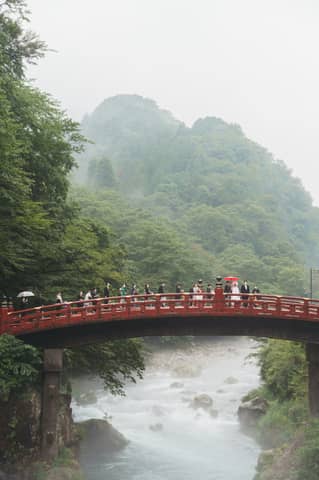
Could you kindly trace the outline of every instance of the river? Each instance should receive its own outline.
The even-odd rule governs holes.
[[[127,384],[126,397],[113,397],[104,392],[100,384],[96,386],[97,401],[94,405],[80,406],[75,403],[73,409],[75,420],[80,421],[88,419],[110,417],[112,425],[130,441],[129,445],[121,451],[85,465],[86,480],[253,480],[260,448],[253,440],[240,431],[237,415],[237,410],[242,396],[259,384],[258,368],[255,361],[247,356],[255,351],[256,343],[251,339],[244,337],[217,337],[211,340],[201,340],[191,349],[174,348],[157,350],[148,361],[144,379],[136,384]],[[205,393],[213,399],[213,409],[219,413],[216,417],[201,408],[195,409],[190,406],[194,396]]]

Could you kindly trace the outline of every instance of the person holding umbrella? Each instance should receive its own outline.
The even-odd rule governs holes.
[[[238,301],[240,297],[238,295],[240,292],[237,281],[233,281],[232,283],[231,290],[231,300],[233,301],[232,304],[234,306],[236,305],[236,301]]]
[[[231,287],[231,282],[228,280],[227,279],[224,288],[224,290],[225,298],[227,306],[231,306],[231,303],[229,302],[230,298],[230,294],[232,290]]]
[[[21,291],[17,296],[18,299],[19,297],[21,304],[22,305],[20,305],[22,309],[26,309],[30,307],[30,305],[29,298],[35,296],[33,292],[31,291]]]

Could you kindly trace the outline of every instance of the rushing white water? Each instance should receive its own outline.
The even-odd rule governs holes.
[[[150,361],[142,381],[127,386],[127,395],[123,398],[109,396],[101,387],[96,391],[98,399],[96,405],[82,406],[72,405],[76,421],[110,416],[112,425],[122,433],[131,442],[125,449],[115,454],[107,454],[97,462],[86,465],[87,480],[195,480],[252,480],[260,448],[250,437],[241,433],[237,417],[237,408],[243,395],[257,386],[259,382],[258,369],[254,361],[246,358],[256,346],[253,340],[243,338],[220,338],[202,342],[191,350],[167,349],[155,353]],[[218,416],[214,417],[201,408],[196,410],[190,406],[192,399],[203,392],[213,398],[213,408],[218,411]]]

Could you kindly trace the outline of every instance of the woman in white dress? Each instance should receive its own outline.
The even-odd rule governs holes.
[[[201,289],[197,283],[195,283],[193,289],[194,296],[193,294],[194,305],[198,305],[198,301],[204,300],[203,299],[202,291]]]
[[[235,302],[240,300],[240,291],[237,282],[233,282],[231,288],[231,294],[232,306],[236,305],[236,303]]]

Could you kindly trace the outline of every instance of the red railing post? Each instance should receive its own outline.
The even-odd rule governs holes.
[[[281,297],[279,296],[277,296],[276,301],[276,313],[279,314],[281,313]]]
[[[101,314],[101,304],[102,300],[100,298],[96,303],[96,316],[97,320],[101,320],[102,315]]]
[[[131,311],[131,298],[132,297],[129,296],[125,297],[126,301],[125,307],[127,315],[128,319],[129,318]]]
[[[307,319],[309,316],[309,299],[304,299],[304,313]]]
[[[218,311],[223,311],[225,306],[225,298],[222,283],[221,285],[221,281],[219,281],[219,277],[217,277],[217,280],[216,285],[214,291],[215,293],[213,303],[215,308],[214,309]]]
[[[66,308],[66,313],[67,323],[70,323],[71,321],[71,303],[67,303]]]
[[[156,294],[155,302],[156,310],[157,314],[160,314],[161,299],[161,295],[160,294]]]
[[[9,309],[8,304],[7,302],[3,302],[1,305],[0,310],[0,334],[2,334],[6,332],[7,328],[7,324]]]

